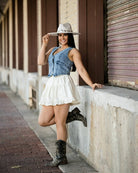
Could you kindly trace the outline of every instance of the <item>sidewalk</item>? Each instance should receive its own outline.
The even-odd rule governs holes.
[[[55,167],[46,167],[45,164],[48,161],[52,160],[55,154],[55,145],[56,135],[54,131],[49,127],[40,127],[37,122],[38,116],[38,112],[29,109],[29,107],[23,102],[21,98],[13,93],[8,87],[4,85],[0,85],[0,173],[17,173],[15,172],[24,173],[57,173],[61,172],[70,173],[96,173],[96,171],[91,167],[82,159],[80,158],[78,153],[74,152],[68,145],[67,148],[67,152],[68,164],[59,166],[59,168]]]

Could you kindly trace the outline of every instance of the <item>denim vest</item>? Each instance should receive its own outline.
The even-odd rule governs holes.
[[[69,75],[71,70],[71,68],[73,64],[73,62],[69,59],[68,55],[69,51],[73,48],[69,47],[59,52],[54,55],[54,53],[58,48],[59,50],[59,47],[55,47],[50,54],[48,60],[49,68],[49,72],[48,76],[52,76],[65,75]]]

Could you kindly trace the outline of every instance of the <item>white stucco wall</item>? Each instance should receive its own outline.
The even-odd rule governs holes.
[[[137,163],[138,143],[138,92],[131,90],[123,88],[115,87],[109,87],[107,86],[102,89],[94,92],[88,87],[78,87],[81,97],[81,104],[78,106],[82,112],[83,115],[87,117],[88,126],[86,129],[81,122],[74,122],[68,125],[69,136],[68,141],[73,148],[80,152],[85,159],[99,171],[103,173],[136,173],[138,169]]]
[[[38,87],[38,74],[36,73],[25,73],[25,72],[21,70],[11,69],[12,70],[1,68],[0,66],[0,83],[4,83],[8,85],[9,85],[13,92],[17,93],[22,98],[26,104],[30,105],[30,100],[31,94],[30,87],[33,87],[37,89]]]

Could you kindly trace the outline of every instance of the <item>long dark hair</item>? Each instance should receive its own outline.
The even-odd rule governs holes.
[[[72,33],[68,33],[68,46],[74,48],[76,48],[73,35]],[[71,72],[72,71],[76,71],[76,67],[74,63],[73,64]]]

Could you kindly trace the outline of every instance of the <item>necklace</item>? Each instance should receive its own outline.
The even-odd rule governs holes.
[[[68,48],[68,47],[63,48],[59,47],[53,54],[55,55],[60,52]]]
[[[60,46],[58,50],[63,50],[69,47],[70,46],[62,47]]]

